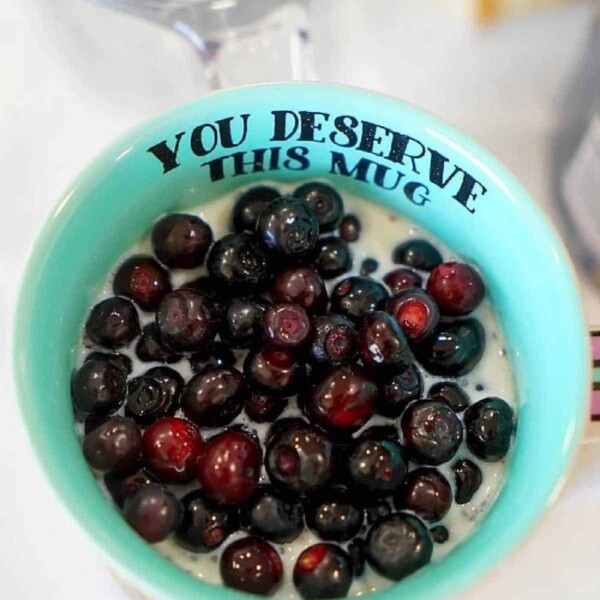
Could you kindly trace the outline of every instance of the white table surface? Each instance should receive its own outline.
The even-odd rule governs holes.
[[[176,36],[153,25],[75,0],[4,0],[0,15],[0,158],[2,218],[0,222],[0,349],[2,362],[0,428],[0,531],[3,538],[0,554],[0,597],[10,600],[25,598],[108,600],[125,599],[125,594],[113,581],[97,554],[51,493],[31,457],[24,428],[19,419],[12,385],[9,346],[16,290],[27,254],[40,228],[63,189],[98,151],[133,125],[207,91],[195,52]],[[590,1],[508,21],[484,32],[473,29],[464,18],[466,3],[437,3],[439,10],[432,14],[433,0],[410,2],[390,0],[321,0],[314,35],[321,78],[377,89],[421,105],[463,129],[496,153],[515,173],[553,218],[548,175],[548,139],[559,117],[556,106],[575,66],[591,20]],[[536,598],[600,599],[600,445],[584,444],[564,493],[524,545],[463,597],[493,600]],[[584,282],[582,288],[588,320],[600,324],[600,296]]]

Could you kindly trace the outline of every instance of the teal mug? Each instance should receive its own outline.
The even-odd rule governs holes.
[[[102,494],[84,460],[75,431],[70,400],[70,384],[82,323],[106,276],[121,255],[146,233],[159,215],[196,206],[254,182],[328,179],[340,190],[355,193],[410,220],[437,237],[458,254],[475,263],[483,273],[507,343],[519,401],[518,428],[507,479],[496,502],[474,533],[440,562],[433,563],[399,583],[375,595],[381,599],[444,598],[457,593],[505,556],[528,532],[560,491],[586,416],[590,374],[588,342],[574,271],[558,236],[517,181],[498,161],[468,138],[432,116],[395,99],[356,89],[322,84],[288,83],[253,86],[214,93],[136,128],[97,158],[62,198],[33,250],[21,291],[15,337],[15,367],[22,413],[42,468],[65,506],[113,566],[133,587],[151,598],[165,600],[242,598],[238,592],[201,582],[157,554],[130,529]]]

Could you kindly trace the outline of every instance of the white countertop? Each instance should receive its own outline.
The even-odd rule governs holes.
[[[30,455],[24,428],[19,420],[11,380],[8,341],[11,332],[17,286],[28,251],[57,198],[79,171],[108,143],[135,124],[207,91],[195,50],[168,30],[76,0],[20,0],[2,3],[0,22],[0,159],[3,217],[0,221],[0,348],[2,360],[0,430],[0,530],[5,540],[0,563],[0,596],[11,600],[21,598],[120,600],[126,597],[99,560],[98,556],[49,491]],[[591,20],[591,2],[580,2],[541,14],[510,20],[484,32],[468,26],[461,8],[442,6],[431,14],[434,1],[408,2],[393,0],[321,0],[314,32],[320,79],[363,86],[401,97],[439,114],[486,145],[512,169],[551,217],[555,217],[549,185],[549,139],[557,121],[559,97],[574,69]],[[595,600],[600,597],[600,444],[583,444],[565,492],[522,547],[464,596],[470,599],[570,598]],[[600,323],[600,295],[585,283],[582,288],[589,323]]]

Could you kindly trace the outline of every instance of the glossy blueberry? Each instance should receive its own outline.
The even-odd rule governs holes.
[[[441,381],[431,386],[428,393],[428,397],[433,400],[447,404],[454,412],[459,413],[464,411],[470,405],[470,398],[466,391],[457,383],[450,381]]]
[[[258,390],[251,390],[245,406],[245,411],[248,417],[253,421],[257,423],[262,423],[273,422],[279,416],[287,406],[287,400],[271,394]]]
[[[213,338],[216,332],[216,319],[211,303],[204,294],[191,289],[179,289],[165,296],[161,302],[156,313],[156,322],[161,342],[175,352],[188,352],[204,348]]]
[[[320,227],[321,232],[332,231],[339,223],[343,215],[344,209],[343,201],[337,191],[330,186],[326,184],[318,182],[311,182],[300,186],[293,192],[293,196],[306,202],[316,216]]]
[[[433,468],[421,467],[410,472],[395,494],[394,499],[396,508],[414,512],[423,519],[430,522],[436,522],[442,519],[449,511],[452,501],[452,490],[446,478],[437,470]]]
[[[483,479],[482,473],[479,467],[474,463],[467,459],[460,459],[452,465],[452,469],[455,480],[455,494],[454,498],[456,503],[460,505],[468,503],[480,487]]]
[[[353,322],[341,315],[331,314],[316,317],[313,321],[313,335],[309,351],[309,357],[313,365],[327,367],[338,367],[350,363],[356,356],[358,351],[357,342],[357,329]]]
[[[142,439],[140,431],[135,422],[127,418],[116,416],[102,424],[86,435],[83,441],[83,453],[89,465],[98,471],[117,473],[126,473],[136,466],[141,455],[142,445]]]
[[[370,530],[366,540],[366,556],[369,563],[374,569],[387,578],[394,580],[400,580],[421,568],[430,562],[433,550],[433,544],[427,528],[420,519],[407,513],[398,512],[390,515],[379,520]]]
[[[262,339],[262,329],[264,314],[271,304],[267,300],[259,296],[252,296],[248,297],[237,297],[230,300],[226,306],[220,324],[219,332],[222,340],[235,348],[249,348],[260,343]]]
[[[203,553],[209,552],[220,546],[228,536],[238,529],[238,521],[236,511],[230,507],[219,505],[205,497],[202,491],[194,490],[183,497],[182,502],[184,513],[182,521],[174,536],[177,544],[192,552]]]
[[[412,349],[416,357],[423,367],[431,374],[446,377],[458,377],[469,373],[479,362],[483,354],[485,346],[485,333],[481,324],[478,320],[472,318],[448,323],[441,323],[430,337],[417,344],[413,344]]]
[[[312,334],[312,324],[306,312],[300,305],[287,303],[280,303],[271,305],[264,314],[263,325],[263,336],[267,346],[283,350],[291,351],[307,344]]]
[[[497,397],[488,397],[477,402],[468,408],[465,413],[464,418],[467,445],[473,454],[482,460],[489,462],[495,462],[501,460],[508,452],[514,427],[514,413],[511,407],[503,400]]]
[[[325,312],[328,301],[328,295],[322,278],[314,268],[309,266],[292,266],[278,273],[274,280],[271,292],[274,302],[285,302],[299,305],[309,314],[319,314]]]
[[[159,419],[175,412],[177,404],[157,379],[147,375],[134,378],[128,381],[128,392],[125,407],[125,415],[141,425],[146,426],[151,424]]]
[[[202,442],[200,435],[194,425],[185,419],[174,417],[165,417],[153,423],[143,434],[143,453],[145,463],[154,475],[158,477],[162,482],[176,484],[188,483],[194,478],[196,465]]]
[[[85,359],[85,363],[91,360],[105,360],[111,363],[122,371],[126,377],[128,375],[132,372],[133,366],[132,361],[130,357],[124,354],[118,353],[109,353],[97,351],[93,351],[88,354]]]
[[[454,456],[463,439],[462,424],[452,410],[445,404],[427,400],[413,402],[404,412],[401,419],[401,427],[405,447],[412,461],[429,465],[438,465],[448,461]]]
[[[363,317],[358,334],[358,343],[361,357],[364,365],[368,367],[392,367],[398,370],[404,370],[412,364],[412,355],[409,349],[407,340],[395,319],[385,312],[376,311],[367,314]]]
[[[233,291],[247,291],[259,289],[266,286],[272,275],[269,256],[257,237],[253,234],[243,233],[224,236],[212,246],[207,259],[207,268],[211,277],[226,285]]]
[[[180,396],[184,386],[184,381],[181,375],[173,369],[165,366],[158,366],[150,369],[143,375],[150,377],[158,381],[161,386],[164,396],[165,394],[173,406],[178,406]]]
[[[220,558],[220,571],[223,582],[226,586],[245,592],[258,595],[272,595],[280,585],[283,575],[283,565],[277,550],[266,542],[255,537],[246,537],[233,542],[225,549]]]
[[[319,239],[316,243],[313,255],[313,262],[320,275],[326,280],[334,278],[347,272],[352,268],[352,255],[348,247],[347,243],[340,238],[333,236],[328,236]]]
[[[415,269],[426,271],[430,271],[442,262],[442,257],[439,251],[429,242],[425,240],[417,239],[404,242],[395,247],[392,254],[393,263],[406,265]]]
[[[321,539],[329,541],[348,541],[358,534],[364,521],[364,509],[357,505],[348,491],[341,489],[331,488],[311,496],[306,503],[306,520],[308,527],[317,533]]]
[[[230,367],[235,365],[237,361],[236,356],[229,344],[222,342],[211,342],[201,350],[189,356],[190,367],[194,373],[199,373],[205,370],[224,367]]]
[[[171,268],[187,269],[201,266],[213,240],[212,230],[209,225],[199,217],[187,214],[169,214],[158,220],[152,230],[151,239],[154,252],[160,261]]]
[[[181,405],[186,417],[200,427],[207,428],[221,427],[230,423],[242,410],[248,395],[243,376],[238,370],[232,367],[221,367],[203,371],[197,374],[188,382],[183,391],[181,399]]]
[[[92,309],[86,322],[85,329],[87,337],[94,343],[109,349],[113,349],[127,345],[138,336],[140,330],[138,314],[132,302],[124,298],[118,297],[110,297],[95,305]]]
[[[277,422],[273,428],[267,440],[266,449],[265,465],[271,482],[282,491],[297,494],[309,494],[325,485],[331,479],[333,471],[333,445],[327,434],[318,428],[299,419],[288,419]]]
[[[366,258],[361,262],[360,273],[358,273],[362,276],[368,276],[374,273],[379,267],[378,261],[373,258]]]
[[[151,483],[140,487],[126,498],[123,511],[125,519],[136,532],[149,543],[156,543],[162,541],[175,531],[179,526],[183,517],[183,508],[180,500],[169,491],[159,484]]]
[[[234,206],[232,214],[232,230],[239,233],[244,232],[254,232],[255,230],[258,217],[268,204],[282,195],[274,188],[267,186],[255,186],[244,192],[237,200]]]
[[[409,403],[420,398],[423,392],[423,379],[416,365],[412,364],[398,373],[394,372],[385,376],[380,386],[380,392],[376,409],[376,412],[386,417],[395,418],[399,417]]]
[[[315,384],[307,399],[306,409],[313,422],[337,433],[351,433],[359,429],[371,418],[374,413],[378,393],[377,386],[362,368],[357,365],[341,368],[327,375]]]
[[[296,562],[293,573],[293,580],[296,587],[301,596],[306,599],[325,599],[345,597],[351,585],[353,576],[353,566],[352,561],[348,553],[338,546],[330,543],[318,543],[307,548],[300,554]]]
[[[116,296],[126,296],[135,302],[143,311],[154,311],[163,297],[171,290],[171,286],[168,273],[154,258],[144,255],[136,255],[127,259],[118,267],[113,280],[113,291]]]
[[[262,451],[257,439],[245,432],[232,429],[223,431],[205,442],[200,451],[197,462],[197,470],[198,478],[206,496],[213,500],[222,504],[231,505],[239,504],[251,498],[257,489],[262,461]]]
[[[244,362],[244,373],[249,382],[259,389],[280,396],[292,395],[297,392],[305,373],[304,363],[298,362],[290,352],[271,348],[253,350],[248,354]]]
[[[256,226],[256,232],[265,247],[282,256],[293,258],[299,258],[307,256],[314,247],[319,235],[319,225],[316,215],[306,203],[296,198],[283,196],[269,203],[259,215]]]
[[[455,262],[442,263],[434,269],[427,282],[427,290],[436,302],[442,314],[450,316],[463,316],[473,311],[481,302],[485,294],[485,286],[478,272],[467,264]]]
[[[361,223],[357,216],[353,214],[347,214],[341,220],[339,228],[339,234],[342,239],[347,242],[355,242],[359,239],[362,227]]]
[[[134,493],[139,488],[148,484],[157,482],[156,478],[146,469],[141,468],[127,475],[108,473],[104,476],[104,483],[111,496],[117,505],[122,508],[127,497]]]
[[[354,444],[348,459],[348,473],[352,488],[356,490],[357,497],[363,498],[368,502],[376,498],[381,498],[391,495],[402,482],[407,474],[408,466],[408,460],[397,436],[387,436],[380,426],[365,430]]]
[[[411,268],[398,268],[386,274],[383,278],[384,283],[389,287],[392,293],[395,294],[405,289],[412,288],[419,288],[422,286],[423,280],[421,276]]]
[[[430,534],[433,541],[440,544],[445,543],[449,538],[449,533],[446,527],[442,525],[438,525],[430,528]]]
[[[304,529],[304,511],[300,502],[280,494],[271,486],[261,486],[256,494],[245,504],[241,508],[241,523],[250,533],[272,542],[281,544],[290,542],[297,538]]]
[[[395,319],[407,338],[411,340],[421,340],[432,334],[439,322],[440,316],[439,310],[435,302],[428,293],[419,288],[410,288],[401,291],[394,295],[386,304],[386,309]]]
[[[117,410],[125,400],[127,390],[126,385],[126,377],[119,367],[105,360],[94,359],[84,363],[72,378],[71,387],[72,400],[76,408],[84,414],[108,414]]]
[[[353,320],[361,320],[365,315],[375,311],[385,302],[389,296],[387,291],[383,285],[373,279],[369,278],[352,276],[341,281],[334,288],[331,295],[331,308],[332,312],[341,314]]]
[[[181,356],[162,344],[159,338],[159,332],[156,323],[150,323],[145,325],[137,342],[135,350],[137,357],[143,362],[152,362],[173,363],[179,361]]]

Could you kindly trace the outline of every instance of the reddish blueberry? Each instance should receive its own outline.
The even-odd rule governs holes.
[[[280,303],[270,306],[264,314],[263,325],[264,338],[267,345],[273,347],[283,350],[293,350],[308,343],[312,330],[312,326],[309,318],[305,311],[300,305],[287,303]]]
[[[309,357],[314,366],[335,367],[350,363],[357,356],[357,331],[354,323],[342,315],[331,314],[316,317],[313,321],[313,327],[314,331],[311,344],[309,348]]]
[[[334,288],[331,295],[331,308],[332,312],[341,314],[353,320],[361,320],[365,315],[375,311],[382,306],[389,296],[388,292],[382,284],[370,278],[353,276],[342,280]]]
[[[151,237],[154,252],[160,261],[171,268],[189,269],[201,266],[213,240],[212,230],[208,224],[197,216],[186,214],[169,214],[158,220],[153,228]]]
[[[328,297],[324,282],[315,269],[309,266],[294,266],[279,272],[274,281],[271,293],[275,302],[285,302],[299,305],[309,314],[316,314],[323,313],[327,307]]]
[[[337,277],[349,271],[352,267],[352,255],[346,242],[340,238],[333,236],[327,236],[317,240],[313,254],[313,262],[317,270],[322,277],[327,280]]]
[[[357,216],[353,214],[347,214],[341,220],[339,228],[339,234],[342,239],[347,242],[355,242],[359,239],[362,227],[361,223]]]
[[[421,276],[411,268],[398,268],[386,274],[383,278],[384,283],[390,288],[392,294],[396,294],[402,290],[412,288],[419,288],[422,286],[423,280]]]
[[[244,192],[236,201],[232,213],[232,218],[231,229],[235,232],[254,232],[255,230],[258,217],[270,202],[282,196],[281,193],[271,187],[261,185],[253,187]]]
[[[223,582],[226,586],[245,592],[258,595],[270,595],[274,593],[281,583],[283,576],[283,565],[279,554],[270,544],[256,537],[246,537],[233,542],[225,549],[220,558],[220,571]]]
[[[442,314],[450,316],[463,316],[473,311],[481,302],[485,294],[485,287],[483,281],[477,271],[467,264],[455,262],[442,263],[434,269],[427,282],[427,291],[434,299],[439,307]]]
[[[474,463],[467,459],[460,459],[452,465],[452,469],[455,480],[455,502],[460,505],[468,503],[480,487],[483,479],[482,473],[479,467]]]
[[[426,271],[430,271],[442,262],[442,257],[440,253],[430,242],[420,239],[415,239],[404,242],[400,244],[393,250],[392,259],[394,263],[406,265],[415,269]]]
[[[73,403],[78,410],[86,414],[105,415],[115,411],[124,403],[127,391],[126,377],[120,368],[108,361],[95,359],[85,362],[74,375],[71,384],[71,391]]]
[[[248,417],[253,421],[257,423],[262,423],[273,422],[283,411],[287,405],[287,400],[271,394],[258,390],[252,390],[245,405],[245,411]]]
[[[141,455],[142,445],[142,437],[140,431],[135,422],[127,418],[116,416],[102,424],[86,435],[83,441],[83,453],[88,464],[99,471],[117,473],[125,473],[131,470],[138,462]]]
[[[417,468],[409,473],[404,481],[397,491],[394,497],[395,505],[398,509],[408,510],[413,512],[426,521],[435,522],[440,521],[449,511],[452,501],[452,490],[446,478],[437,470],[433,468]]]
[[[197,460],[202,444],[202,440],[195,426],[185,419],[174,417],[165,417],[152,424],[145,432],[143,438],[143,451],[145,463],[153,473],[163,482],[177,484],[188,483],[194,478]]]
[[[247,379],[257,387],[267,392],[282,396],[291,395],[296,392],[305,373],[304,363],[298,362],[290,352],[271,348],[253,350],[248,354],[244,362],[244,373]]]
[[[336,545],[328,543],[318,543],[307,548],[298,556],[293,573],[294,584],[302,597],[306,599],[325,599],[345,597],[351,586],[353,574],[353,566],[351,558],[346,551]]]
[[[197,374],[188,382],[183,391],[181,401],[181,405],[186,417],[200,427],[208,428],[221,427],[230,423],[242,410],[247,397],[247,389],[242,374],[236,369],[232,367],[221,367],[203,371]]]
[[[438,324],[440,317],[439,310],[435,302],[427,292],[418,288],[412,288],[403,290],[394,295],[387,303],[386,307],[387,311],[393,316],[407,338],[414,340],[420,340],[430,335]]]
[[[171,290],[171,286],[168,273],[154,258],[144,255],[136,255],[125,260],[116,271],[113,282],[113,293],[118,296],[125,296],[133,300],[143,311],[154,311],[163,297]]]
[[[341,433],[351,433],[359,429],[371,418],[374,413],[378,393],[376,385],[361,367],[356,365],[349,367],[341,368],[327,375],[315,385],[309,394],[306,409],[315,422],[330,430]]]
[[[257,440],[245,432],[234,430],[226,430],[206,441],[200,451],[197,463],[198,477],[203,490],[207,497],[222,504],[238,504],[247,500],[255,493],[260,475],[262,459],[262,451]]]
[[[514,427],[514,414],[512,409],[503,399],[496,397],[487,397],[470,406],[465,412],[464,419],[467,445],[476,457],[488,462],[495,462],[501,460],[508,452]]]
[[[364,316],[358,334],[358,343],[362,360],[366,367],[392,367],[396,369],[403,370],[409,367],[412,361],[412,356],[410,352],[406,338],[395,319],[387,313],[380,311],[375,311]]]
[[[118,297],[110,297],[100,302],[93,307],[86,322],[85,329],[87,337],[94,343],[109,349],[113,349],[127,345],[137,337],[140,331],[138,314],[132,302],[124,298]]]
[[[156,543],[165,539],[177,529],[183,517],[183,510],[181,502],[168,490],[159,484],[151,483],[140,487],[126,498],[124,505],[124,517],[131,527],[143,538],[150,543]]]
[[[225,308],[220,324],[219,332],[222,340],[231,346],[237,348],[249,348],[258,345],[262,341],[263,323],[264,315],[270,304],[267,300],[259,296],[251,296],[249,297],[238,297],[231,299]]]

